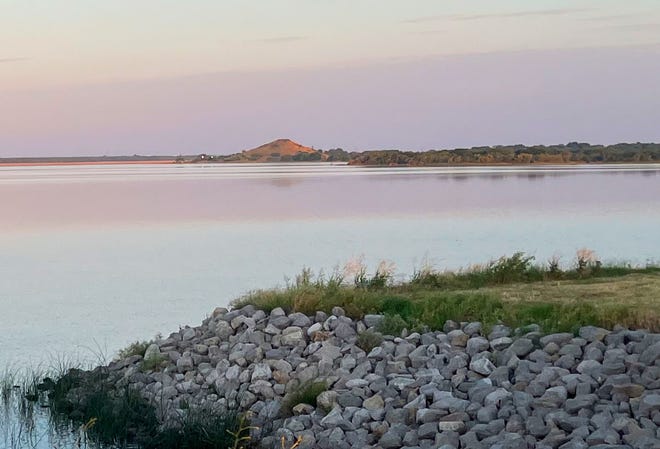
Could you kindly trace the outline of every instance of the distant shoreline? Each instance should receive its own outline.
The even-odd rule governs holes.
[[[411,164],[371,164],[351,162],[329,162],[325,161],[307,162],[276,162],[254,161],[200,161],[196,160],[178,161],[174,159],[160,160],[130,160],[132,159],[105,161],[91,160],[87,161],[83,160],[69,161],[65,160],[55,161],[45,161],[37,160],[33,161],[5,162],[0,158],[0,167],[28,167],[51,166],[89,166],[138,165],[196,165],[202,163],[214,165],[229,165],[248,164],[252,165],[273,164],[293,165],[300,164],[327,164],[344,165],[348,167],[365,167],[380,168],[407,167],[411,168],[464,167],[516,167],[569,166],[597,166],[620,165],[649,165],[658,164],[658,161],[618,161],[584,162],[577,161],[561,162],[550,162],[506,163],[500,162],[486,163],[471,162],[438,164],[417,165]]]
[[[172,164],[178,163],[174,160],[147,160],[143,161],[127,160],[103,161],[53,161],[15,162],[2,162],[0,159],[0,167],[48,166],[65,166],[88,165],[126,165],[128,164],[133,165]]]

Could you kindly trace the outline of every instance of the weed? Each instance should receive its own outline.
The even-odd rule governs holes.
[[[150,371],[158,371],[163,368],[167,361],[168,361],[168,357],[162,354],[157,354],[143,360],[140,366],[141,371],[145,372]]]
[[[121,359],[127,358],[135,355],[144,356],[145,352],[148,347],[152,342],[146,341],[135,341],[129,345],[125,348],[119,350],[118,355]]]
[[[408,322],[398,314],[389,314],[384,316],[383,320],[376,326],[377,331],[384,335],[395,336],[401,336],[402,330],[408,327]]]
[[[316,407],[317,403],[317,396],[321,393],[327,390],[327,385],[325,381],[316,381],[303,385],[298,389],[286,397],[282,406],[284,411],[288,414],[291,414],[293,407],[299,404],[308,404]]]
[[[375,332],[371,330],[366,330],[358,334],[356,345],[367,353],[368,353],[374,348],[380,345],[383,340],[383,336],[379,332]]]

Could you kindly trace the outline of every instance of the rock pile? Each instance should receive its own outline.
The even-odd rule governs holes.
[[[286,314],[280,307],[268,313],[250,306],[238,310],[217,309],[200,327],[185,328],[151,345],[143,357],[135,356],[113,363],[108,367],[115,386],[135,388],[158,407],[164,420],[189,407],[250,411],[252,424],[260,427],[252,436],[263,448],[281,448],[281,437],[290,443],[302,436],[301,448],[470,448],[526,449],[637,448],[660,448],[660,334],[616,328],[611,331],[590,326],[581,327],[577,336],[570,333],[543,335],[537,326],[514,330],[498,324],[486,336],[480,323],[447,322],[442,332],[412,333],[397,337],[385,336],[380,344],[365,351],[357,345],[359,334],[376,329],[383,317],[370,314],[357,321],[347,317],[342,309],[336,306],[329,316],[321,311],[310,317],[300,313]],[[292,403],[292,398],[320,380],[328,387],[316,397],[316,404]],[[164,360],[158,370],[144,370],[148,360]]]

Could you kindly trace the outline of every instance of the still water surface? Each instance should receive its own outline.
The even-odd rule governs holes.
[[[372,269],[380,259],[394,260],[402,276],[428,260],[439,268],[454,268],[525,250],[542,261],[557,253],[568,261],[579,247],[593,248],[604,260],[624,260],[642,264],[660,258],[660,165],[553,167],[368,168],[321,164],[168,166],[156,165],[0,167],[0,366],[49,364],[63,357],[94,358],[99,350],[110,356],[129,342],[168,333],[185,324],[196,325],[217,306],[226,306],[231,300],[252,289],[281,285],[304,267],[330,270],[361,254]]]

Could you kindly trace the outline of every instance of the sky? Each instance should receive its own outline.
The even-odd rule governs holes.
[[[660,0],[263,0],[255,3],[236,0],[62,0],[55,2],[32,0],[0,0],[0,157],[14,156],[233,153],[279,138],[291,138],[311,147],[356,150],[391,148],[417,150],[503,144],[552,144],[578,140],[596,143],[660,141]]]

